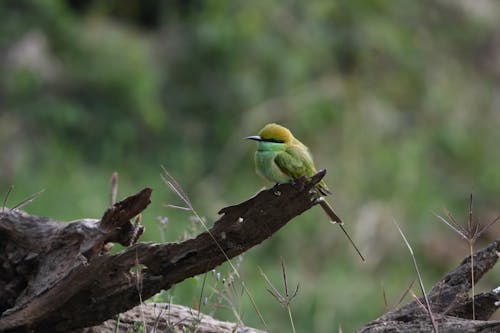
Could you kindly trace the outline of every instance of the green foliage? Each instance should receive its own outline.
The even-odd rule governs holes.
[[[120,173],[119,191],[123,196],[148,185],[154,188],[153,203],[143,216],[147,229],[144,240],[159,240],[155,216],[169,216],[165,239],[176,241],[189,226],[189,215],[163,208],[164,203],[179,203],[160,181],[160,165],[164,165],[186,189],[198,211],[212,221],[221,207],[247,198],[266,184],[253,173],[253,145],[240,139],[256,133],[264,124],[273,121],[286,125],[313,150],[318,168],[328,168],[327,181],[334,193],[334,205],[368,255],[368,264],[362,266],[337,228],[331,228],[318,209],[306,213],[265,243],[248,253],[239,269],[273,331],[286,331],[291,327],[287,316],[267,293],[256,266],[262,267],[271,281],[280,281],[280,256],[286,259],[289,277],[302,285],[292,310],[297,332],[329,332],[340,324],[348,332],[384,312],[381,283],[395,301],[413,278],[411,262],[391,222],[394,217],[403,226],[414,247],[427,286],[466,254],[465,248],[453,248],[439,257],[432,247],[454,237],[430,213],[444,208],[465,214],[468,193],[474,190],[477,214],[498,215],[500,118],[497,93],[500,80],[498,37],[500,5],[490,1],[488,6],[445,1],[268,1],[101,1],[0,1],[0,146],[0,191],[6,192],[10,183],[15,185],[9,206],[45,187],[46,192],[26,209],[30,212],[69,220],[82,217],[99,217],[108,204],[108,179],[115,169]],[[188,305],[200,295],[189,280],[177,288],[175,301]],[[246,325],[262,326],[247,299],[242,302],[242,318]],[[233,320],[232,311],[219,311],[216,315]]]

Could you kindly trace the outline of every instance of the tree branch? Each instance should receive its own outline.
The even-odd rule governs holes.
[[[71,333],[115,333],[117,328],[119,332],[125,332],[130,331],[130,328],[140,324],[145,332],[159,332],[180,333],[189,332],[208,333],[212,332],[223,333],[265,333],[262,331],[235,323],[220,321],[191,308],[179,305],[160,303],[149,303],[140,305],[126,312],[119,315],[119,320],[113,319],[108,320],[98,326],[74,331]]]
[[[23,332],[32,330],[38,332],[106,332],[117,327],[117,322],[109,319],[121,312],[118,329],[125,332],[133,323],[140,322],[148,327],[181,332],[183,328],[196,326],[198,332],[261,332],[256,330],[218,321],[195,310],[173,305],[147,305],[141,302],[163,289],[167,289],[186,278],[203,273],[240,254],[270,237],[293,218],[315,205],[317,196],[312,188],[324,177],[324,170],[308,180],[300,179],[292,184],[282,184],[261,192],[243,203],[222,209],[220,218],[209,231],[201,233],[195,238],[178,243],[135,243],[144,228],[131,221],[150,204],[151,189],[147,188],[109,208],[100,220],[84,219],[66,223],[29,215],[16,209],[0,211],[0,332]],[[486,321],[498,309],[500,302],[500,288],[476,295],[475,304],[477,320],[471,320],[471,297],[470,258],[466,258],[457,268],[446,275],[429,292],[428,297],[441,332],[491,332],[500,330],[500,321]],[[358,332],[431,332],[432,325],[421,300],[416,300],[367,324]],[[474,258],[474,275],[476,282],[497,263],[500,250],[500,240],[496,240],[487,247],[477,252]],[[108,252],[110,242],[116,242],[128,247],[124,251],[113,255]]]
[[[445,276],[431,288],[428,294],[434,316],[438,324],[440,332],[489,332],[500,331],[500,321],[487,321],[500,306],[500,288],[477,295],[474,300],[476,305],[476,320],[472,320],[472,299],[468,296],[471,288],[470,257],[466,257],[459,266]],[[358,333],[381,332],[432,332],[433,330],[428,314],[423,306],[424,302],[421,298],[386,314],[371,322],[358,331]],[[497,263],[500,251],[500,239],[498,239],[485,248],[477,252],[474,256],[474,274],[476,282]]]
[[[117,314],[130,309],[156,293],[188,278],[210,270],[267,239],[292,219],[315,205],[316,193],[311,189],[325,176],[325,171],[321,171],[309,180],[299,179],[292,184],[280,184],[271,189],[262,191],[252,198],[240,204],[220,210],[221,217],[208,232],[201,233],[195,238],[179,243],[141,243],[133,245],[115,255],[108,254],[106,243],[115,241],[128,246],[134,240],[134,234],[143,232],[141,226],[135,227],[130,220],[148,206],[151,189],[145,189],[108,209],[101,220],[84,219],[66,223],[29,215],[19,211],[7,211],[0,213],[0,250],[8,255],[0,255],[0,267],[8,267],[5,277],[0,281],[9,287],[0,292],[1,305],[0,331],[22,331],[33,329],[40,331],[63,332],[74,329],[96,325]],[[130,271],[134,267],[145,266],[140,273]]]

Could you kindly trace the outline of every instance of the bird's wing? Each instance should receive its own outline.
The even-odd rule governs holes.
[[[274,161],[281,171],[292,178],[298,178],[307,174],[307,167],[303,158],[299,154],[295,154],[289,151],[283,151],[276,155]]]
[[[316,170],[310,154],[306,147],[304,146],[306,149],[302,150],[292,149],[288,149],[284,151],[277,154],[274,160],[277,167],[284,173],[294,179],[299,178],[303,176],[310,177],[314,175],[317,171]],[[331,194],[331,193],[323,179],[316,186],[320,193],[323,195]]]

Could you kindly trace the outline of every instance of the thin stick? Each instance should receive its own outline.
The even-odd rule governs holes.
[[[500,215],[483,227],[479,226],[479,222],[474,222],[473,215],[473,197],[472,193],[470,195],[468,217],[467,221],[464,226],[458,224],[452,214],[448,212],[448,220],[436,214],[434,214],[440,221],[444,223],[463,238],[468,243],[471,260],[471,281],[472,303],[472,317],[475,321],[475,289],[474,266],[474,246],[477,239],[488,229],[495,223],[500,220]]]
[[[438,333],[438,330],[436,322],[433,315],[429,300],[428,299],[425,288],[423,284],[423,282],[414,253],[412,248],[398,224],[394,219],[393,221],[402,237],[411,255],[419,283],[420,288],[426,303],[428,313],[435,333]]]
[[[296,332],[293,319],[291,311],[291,307],[289,303],[287,306],[290,322],[291,322],[292,330],[293,333],[297,333]]]
[[[113,206],[116,202],[118,187],[118,174],[115,170],[115,172],[113,172],[110,180],[110,206]]]
[[[33,201],[45,191],[45,189],[42,189],[42,190],[31,195],[10,209],[10,211],[14,211],[23,207],[27,205]]]
[[[6,211],[5,210],[6,204],[9,197],[13,189],[13,185],[10,185],[10,186],[5,196],[2,207],[2,212]]]
[[[472,319],[474,320],[476,319],[475,310],[475,290],[474,271],[474,267],[473,242],[470,242],[469,245],[471,260],[471,280],[472,300]]]

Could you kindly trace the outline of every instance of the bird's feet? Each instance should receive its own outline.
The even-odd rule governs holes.
[[[273,188],[272,189],[274,194],[277,196],[280,196],[281,195],[281,191],[279,191],[278,186],[281,184],[277,183],[273,186]]]

